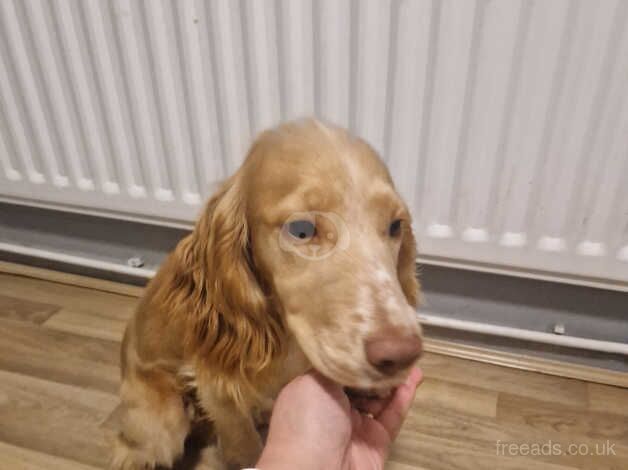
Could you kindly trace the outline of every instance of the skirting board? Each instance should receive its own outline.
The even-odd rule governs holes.
[[[451,341],[429,338],[425,339],[424,348],[428,352],[518,369],[615,386],[628,388],[628,375],[620,372],[593,367],[516,354],[485,348],[461,344]],[[0,261],[0,272],[50,281],[135,297],[140,297],[144,289],[141,287],[69,273],[15,263]]]
[[[53,282],[81,287],[134,297],[140,297],[145,288],[128,284],[101,279],[32,266],[9,262],[4,261],[0,261],[0,272],[26,277],[34,278]]]
[[[628,388],[628,374],[594,367],[517,354],[480,347],[461,344],[451,341],[435,339],[427,337],[424,342],[424,349],[432,353],[451,356],[496,365],[546,374],[621,387]]]

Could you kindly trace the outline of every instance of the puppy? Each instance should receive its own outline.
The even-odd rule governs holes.
[[[263,447],[254,417],[269,412],[274,398],[284,384],[311,367],[337,382],[355,390],[381,391],[400,384],[422,351],[421,332],[415,311],[420,296],[415,270],[415,244],[408,209],[396,191],[386,167],[368,144],[343,130],[311,119],[283,125],[258,136],[241,168],[221,186],[206,205],[192,233],[177,245],[150,284],[127,328],[122,345],[121,428],[116,440],[112,467],[118,469],[152,468],[157,465],[170,466],[181,454],[197,409],[213,423],[222,458],[228,466],[238,468],[254,465]]]

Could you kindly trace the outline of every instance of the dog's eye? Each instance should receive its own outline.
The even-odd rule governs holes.
[[[311,238],[316,235],[316,229],[315,224],[311,222],[306,220],[299,220],[288,223],[288,232],[294,237],[301,240],[306,240]]]
[[[396,237],[400,235],[401,231],[401,226],[402,222],[401,219],[396,219],[398,220],[395,220],[390,224],[388,232],[390,237]]]

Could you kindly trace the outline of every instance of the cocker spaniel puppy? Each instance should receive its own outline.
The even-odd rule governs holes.
[[[122,347],[122,416],[113,456],[113,468],[132,469],[171,465],[181,454],[197,408],[213,425],[222,458],[229,467],[253,466],[263,447],[254,418],[270,410],[274,397],[285,383],[312,367],[342,385],[362,391],[385,390],[402,382],[422,350],[421,331],[415,311],[420,293],[415,271],[415,246],[408,209],[396,191],[386,167],[369,145],[345,131],[314,120],[305,120],[284,125],[258,136],[241,168],[223,184],[206,205],[192,233],[180,242],[150,283],[126,331]]]

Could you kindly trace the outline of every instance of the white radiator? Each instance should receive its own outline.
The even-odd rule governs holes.
[[[421,253],[432,261],[488,269],[507,269],[527,275],[555,274],[621,285],[628,283],[628,2],[624,0],[483,0],[385,1],[381,0],[179,1],[154,0],[0,0],[0,195],[3,200],[162,223],[189,223],[216,182],[237,168],[254,133],[280,121],[312,113],[346,126],[365,137],[384,155],[399,187],[413,208]]]

